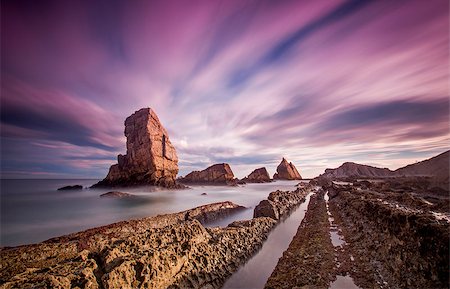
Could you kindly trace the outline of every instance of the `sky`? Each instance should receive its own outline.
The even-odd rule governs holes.
[[[256,168],[265,166],[272,176],[283,156],[294,163],[303,177],[313,177],[346,161],[350,161],[394,169],[438,154],[449,149],[449,0],[350,1],[342,0],[250,1],[246,0],[166,1],[37,1],[1,0],[1,98],[0,117],[1,178],[103,178],[118,155],[125,154],[124,119],[142,107],[151,107],[158,115],[178,153],[180,176],[222,161],[229,163],[237,177],[243,177]]]

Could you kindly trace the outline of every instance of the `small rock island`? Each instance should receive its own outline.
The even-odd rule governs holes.
[[[170,141],[167,131],[160,122],[155,112],[150,108],[142,108],[134,113],[125,120],[125,129],[124,133],[127,139],[126,145],[127,151],[125,155],[118,154],[118,163],[111,166],[107,177],[92,187],[111,187],[141,185],[154,185],[172,188],[180,187],[176,182],[176,178],[178,171],[178,158],[175,148]]]
[[[281,162],[280,163],[277,168],[277,172],[274,174],[273,179],[276,180],[302,180],[302,178],[298,171],[292,162],[289,162],[283,157]]]

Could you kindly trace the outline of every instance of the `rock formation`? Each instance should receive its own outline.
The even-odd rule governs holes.
[[[247,183],[259,183],[270,182],[272,181],[266,168],[264,167],[256,169],[246,177],[241,180],[242,182]]]
[[[117,191],[112,191],[100,195],[101,198],[125,198],[136,197],[135,195],[128,193]]]
[[[216,185],[227,184],[225,185],[235,184],[236,182],[234,178],[234,175],[229,165],[225,163],[215,164],[202,171],[194,171],[185,176],[186,177],[179,178],[179,181],[183,183],[204,184],[212,184]]]
[[[171,143],[167,132],[160,122],[157,116],[153,110],[149,108],[143,108],[129,116],[125,121],[125,129],[124,133],[127,139],[127,151],[126,155],[118,155],[118,164],[112,165],[106,178],[93,186],[102,187],[126,186],[135,185],[144,185],[148,184],[168,187],[172,187],[176,186],[176,178],[178,171],[178,159],[175,148]]]
[[[288,163],[286,159],[284,157],[281,162],[278,166],[277,169],[277,173],[274,174],[273,179],[286,180],[301,180],[302,178],[301,176],[292,162]]]
[[[201,225],[204,221],[242,208],[228,201],[204,206],[183,212],[136,220],[126,221],[57,238],[38,244],[0,249],[0,282],[2,288],[220,288],[225,280],[259,249],[276,222],[269,218],[259,218],[246,221],[237,221],[224,228],[208,228]]]
[[[371,178],[388,177],[393,175],[393,171],[392,171],[387,168],[379,168],[371,166],[359,164],[351,162],[346,162],[339,167],[335,169],[326,169],[324,174],[322,176],[333,179],[336,178]]]
[[[80,185],[71,185],[67,186],[61,187],[56,190],[60,191],[75,190],[81,190],[84,188]]]
[[[267,200],[263,200],[255,207],[254,212],[254,218],[261,217],[269,217],[273,219],[278,220],[282,217],[287,214],[297,205],[304,201],[307,193],[311,191],[311,187],[308,186],[303,188],[298,188],[294,191],[280,191],[278,190],[270,193]]]

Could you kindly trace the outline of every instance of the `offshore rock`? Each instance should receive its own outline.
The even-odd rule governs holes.
[[[185,176],[186,177],[179,178],[179,181],[183,183],[203,184],[224,185],[236,185],[236,180],[232,171],[230,167],[227,163],[222,163],[220,164],[215,164],[202,171],[194,171]]]
[[[101,198],[123,198],[136,197],[135,195],[128,193],[116,191],[112,191],[100,195]]]
[[[282,162],[278,165],[277,169],[277,173],[274,174],[273,179],[286,180],[301,180],[302,178],[301,176],[292,162],[288,162],[285,158],[282,158]]]
[[[56,190],[60,191],[75,190],[81,190],[84,188],[80,185],[71,185],[67,186],[61,187]]]
[[[143,108],[128,117],[125,121],[125,129],[124,133],[127,139],[127,151],[126,155],[118,155],[118,164],[112,165],[106,178],[92,187],[109,187],[139,185],[155,185],[167,187],[176,187],[176,178],[178,171],[178,159],[176,151],[174,147],[171,143],[167,132],[160,122],[155,112],[149,108]]]
[[[247,183],[261,183],[270,182],[272,181],[266,168],[264,167],[256,169],[253,172],[246,177],[241,180],[242,182]]]

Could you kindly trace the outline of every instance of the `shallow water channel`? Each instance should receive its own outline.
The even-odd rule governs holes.
[[[228,279],[222,288],[263,288],[283,253],[288,247],[306,213],[310,198],[312,192],[306,196],[305,201],[289,216],[283,221],[275,227],[273,231],[269,234],[268,238],[263,244],[262,248],[250,260]]]

